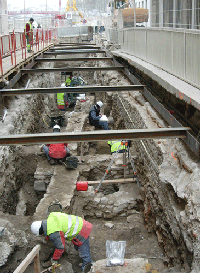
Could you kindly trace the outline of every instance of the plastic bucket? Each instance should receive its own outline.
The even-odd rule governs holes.
[[[75,157],[75,156],[71,156],[66,158],[66,162],[64,163],[66,163],[66,167],[69,169],[76,169],[78,164],[78,158]]]
[[[77,191],[87,191],[88,189],[88,182],[80,181],[79,180],[76,184],[76,187]]]

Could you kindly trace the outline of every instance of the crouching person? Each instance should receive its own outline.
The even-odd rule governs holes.
[[[74,244],[76,250],[78,250],[80,258],[82,258],[83,262],[81,269],[83,272],[84,267],[92,262],[91,258],[89,240],[89,236],[91,232],[92,228],[92,224],[77,216],[71,215],[66,214],[61,212],[52,212],[46,220],[40,221],[36,221],[32,223],[31,228],[32,233],[36,235],[44,235],[46,238],[51,240],[55,247],[55,250],[51,261],[48,266],[52,264],[58,264],[58,261],[61,257],[64,252],[65,248],[65,240],[70,241]]]
[[[55,164],[55,160],[58,160],[66,158],[68,156],[70,156],[70,151],[68,147],[67,148],[68,144],[66,143],[54,143],[56,144],[51,144],[43,145],[42,148],[45,153],[50,164],[53,165]],[[59,125],[55,125],[53,128],[53,132],[55,133],[60,132],[60,127]]]

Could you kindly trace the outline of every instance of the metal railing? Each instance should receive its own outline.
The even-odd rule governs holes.
[[[10,60],[11,64],[16,66],[16,52],[20,50],[21,50],[22,59],[26,59],[26,40],[25,33],[23,32],[19,33],[15,33],[14,31],[8,35],[1,36],[0,39],[0,68],[1,76],[5,75],[4,74],[3,67],[3,58],[9,56],[10,56]],[[58,36],[58,30],[56,29],[34,29],[33,32],[32,48],[34,44],[35,46],[36,44],[36,52],[46,47],[52,43],[52,42],[57,40]]]
[[[116,43],[116,38],[121,46],[121,51],[132,55],[150,63],[166,71],[199,88],[200,88],[200,68],[199,64],[200,60],[200,53],[199,49],[200,39],[200,31],[198,30],[177,29],[167,28],[128,28],[124,29],[120,29],[116,34],[116,29],[108,29],[106,38],[110,40],[111,42]]]

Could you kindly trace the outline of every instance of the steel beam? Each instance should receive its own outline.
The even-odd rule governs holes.
[[[170,126],[175,127],[182,127],[182,124],[178,121],[176,119],[173,115],[171,115],[167,109],[160,103],[159,102],[145,87],[143,95],[149,102],[158,112],[164,119],[166,121],[167,121]],[[183,139],[184,142],[197,157],[199,160],[200,158],[200,142],[189,132],[186,133],[186,138]],[[129,79],[132,83],[136,84],[140,84],[140,81],[132,74],[130,72],[127,68],[125,68],[124,73]],[[114,62],[117,66],[118,65],[121,63],[117,62],[114,58]]]
[[[85,46],[89,45],[87,46],[93,45],[89,43],[74,43],[60,42],[59,44],[55,44],[55,46],[60,46],[69,45],[74,46],[72,45],[78,46],[87,45]],[[96,45],[95,43],[94,46]]]
[[[98,46],[94,47],[95,46],[72,46],[74,47],[70,46],[58,46],[60,47],[55,46],[54,47],[50,47],[49,50],[66,50],[70,49],[68,50],[81,49],[98,49],[98,50],[102,47]]]
[[[75,142],[96,141],[100,141],[105,140],[105,141],[117,139],[125,140],[134,139],[153,139],[182,138],[186,138],[186,132],[191,129],[188,127],[181,127],[177,128],[172,128],[150,129],[143,129],[121,130],[104,130],[88,132],[73,133],[54,133],[34,134],[20,135],[0,136],[0,145],[19,145],[34,144],[57,143]]]
[[[42,53],[45,55],[59,55],[74,54],[81,54],[96,53],[106,53],[105,51],[101,50],[94,50],[96,49],[92,50],[90,50],[92,49],[88,50],[84,49],[86,50],[74,51],[76,50],[72,51],[74,50],[63,51],[47,52]]]
[[[118,66],[112,66],[110,67],[81,67],[63,68],[49,68],[31,69],[21,69],[21,72],[24,73],[39,73],[56,72],[66,72],[83,71],[92,71],[90,72],[97,71],[106,71],[115,70],[119,71],[124,69],[124,67],[122,66],[116,67]]]
[[[18,95],[33,94],[40,93],[38,94],[55,93],[86,93],[105,92],[113,92],[132,91],[143,91],[145,86],[141,85],[128,85],[126,86],[88,86],[68,87],[62,87],[46,88],[42,88],[12,89],[2,89],[0,95],[3,96],[13,96]]]
[[[70,61],[98,61],[110,61],[114,59],[110,57],[87,57],[85,58],[38,58],[34,59],[35,61],[40,62],[55,62],[59,61],[60,62],[65,61],[69,62]]]

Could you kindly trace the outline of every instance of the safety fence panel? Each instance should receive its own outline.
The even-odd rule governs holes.
[[[118,33],[118,42],[121,47],[121,50],[124,51],[125,51],[125,46],[126,44],[124,42],[124,35],[125,31],[121,30],[119,30]],[[112,40],[108,40],[111,41],[112,43]]]
[[[125,52],[129,53],[130,52],[135,49],[135,38],[134,40],[135,33],[130,31],[128,28],[124,33],[124,48]],[[128,41],[132,41],[131,40],[130,38],[129,40],[129,35],[131,35],[133,37],[132,44]]]
[[[186,32],[186,52],[185,71],[185,75],[186,79],[188,79],[192,82],[197,84],[200,88],[200,47],[199,49],[200,41],[200,32],[193,31],[192,33],[188,32]]]
[[[1,36],[1,41],[0,39],[1,46],[0,44],[1,48],[1,52],[2,56],[7,55],[5,54],[9,52],[9,47],[10,35],[3,35],[5,36]]]
[[[58,37],[63,37],[76,36],[86,34],[88,34],[88,26],[73,27],[73,26],[71,27],[59,27],[58,30]]]
[[[185,32],[184,32],[177,29],[172,32],[173,35],[172,40],[172,50],[172,70],[170,71],[173,71],[174,75],[176,75],[184,79],[185,77],[185,56],[186,58],[185,51]]]
[[[135,56],[156,66],[188,82],[199,88],[200,88],[200,65],[199,67],[200,59],[200,52],[199,48],[200,40],[200,30],[173,29],[169,28],[131,28],[129,29],[120,29],[118,32],[118,42],[121,46],[122,52]],[[114,43],[111,34],[110,36],[110,41]]]
[[[148,29],[147,34],[146,44],[146,48],[147,52],[146,61],[150,62],[168,71],[172,71],[172,65],[173,57],[172,59],[173,53],[173,46],[172,41],[173,35],[173,31],[167,30],[169,31],[164,31],[160,29]]]
[[[26,40],[25,33],[23,32],[19,33],[15,33],[14,31],[8,35],[1,36],[0,39],[0,71],[1,76],[3,76],[5,71],[3,71],[3,58],[8,57],[6,58],[10,58],[10,65],[15,66],[16,66],[16,53],[17,51],[21,51],[22,57],[22,59],[26,59],[27,55],[26,52]],[[34,29],[33,32],[33,37],[31,45],[33,49],[34,44],[35,46],[36,44],[36,50],[34,49],[35,52],[37,52],[42,49],[43,49],[54,42],[56,42],[58,37],[58,31],[55,27],[55,29],[49,29],[45,30],[41,29]]]
[[[105,33],[105,34],[107,41],[110,41],[115,44],[120,44],[118,40],[118,35],[119,33],[117,29],[113,28],[106,28]]]

